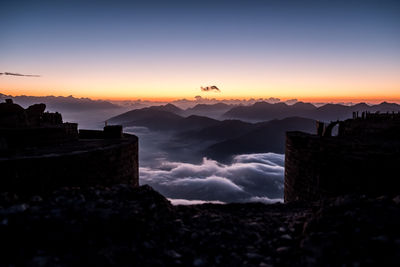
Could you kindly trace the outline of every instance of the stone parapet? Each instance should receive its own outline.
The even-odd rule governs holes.
[[[339,137],[330,137],[314,135],[300,132],[287,132],[286,137],[285,166],[285,181],[284,196],[285,202],[297,200],[314,200],[337,195],[356,193],[374,195],[398,193],[400,186],[400,139],[373,138]]]
[[[0,167],[1,173],[0,186],[3,191],[17,192],[30,195],[50,192],[56,188],[65,186],[74,187],[85,187],[97,185],[109,186],[115,184],[129,184],[138,187],[138,139],[136,136],[124,134],[124,137],[119,139],[99,140],[81,140],[69,143],[63,146],[56,148],[44,148],[35,150],[33,154],[23,153],[12,156],[0,158]]]

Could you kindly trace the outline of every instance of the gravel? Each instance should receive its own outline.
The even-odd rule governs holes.
[[[110,188],[97,186],[85,189],[75,188],[62,188],[46,196],[21,197],[12,193],[0,192],[0,222],[1,250],[0,265],[57,266],[77,266],[86,265],[107,266],[111,265],[124,266],[163,266],[167,265],[190,266],[333,266],[393,265],[400,262],[400,196],[383,196],[376,198],[352,195],[343,196],[312,203],[296,202],[286,204],[236,203],[223,205],[217,204],[208,204],[188,206],[173,206],[168,200],[148,186],[135,188],[125,185],[117,185]]]

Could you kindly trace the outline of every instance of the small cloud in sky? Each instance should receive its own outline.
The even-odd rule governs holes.
[[[0,73],[0,75],[4,75],[15,76],[32,77],[40,77],[40,75],[35,75],[23,74],[15,73],[7,72],[4,72]]]
[[[216,86],[215,85],[211,86],[201,87],[201,91],[206,92],[212,91],[216,92],[220,92],[220,89]]]

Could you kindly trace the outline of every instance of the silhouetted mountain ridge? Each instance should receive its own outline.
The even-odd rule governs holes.
[[[245,120],[256,121],[262,121],[276,119],[282,119],[287,117],[298,116],[317,120],[326,121],[341,120],[351,118],[353,112],[361,112],[365,111],[372,112],[396,112],[400,111],[400,105],[392,103],[383,102],[377,105],[368,105],[365,103],[360,103],[348,106],[340,104],[327,104],[317,107],[310,103],[298,102],[292,105],[288,105],[282,102],[274,104],[263,102],[258,102],[249,106],[243,106],[235,107],[223,114],[223,117]]]
[[[117,123],[126,126],[143,126],[152,130],[173,132],[173,137],[165,147],[170,151],[184,148],[185,144],[196,147],[191,149],[201,150],[201,157],[206,156],[224,161],[234,154],[268,152],[284,153],[285,132],[295,130],[309,132],[315,132],[315,120],[298,117],[293,117],[277,120],[278,119],[257,123],[251,123],[238,120],[224,120],[222,121],[202,116],[193,115],[185,117],[176,114],[165,110],[175,109],[170,106],[166,108],[162,107],[153,107],[133,110],[109,119],[109,123]],[[275,107],[286,106],[286,104],[275,106]],[[302,105],[307,108],[309,105]]]
[[[117,123],[126,126],[144,126],[152,130],[167,131],[172,132],[172,139],[167,141],[166,150],[174,154],[179,148],[183,153],[197,149],[198,156],[205,156],[222,161],[227,161],[232,155],[248,153],[263,153],[267,152],[284,153],[285,135],[286,131],[299,131],[315,133],[315,120],[330,121],[352,117],[354,110],[359,112],[366,111],[372,112],[381,111],[393,111],[400,110],[400,105],[384,102],[378,105],[368,105],[364,103],[360,103],[350,106],[339,104],[327,104],[317,107],[310,103],[298,102],[292,105],[281,103],[272,104],[265,102],[259,102],[249,106],[236,106],[225,113],[240,117],[245,119],[216,120],[205,116],[192,115],[184,117],[186,110],[180,109],[173,105],[169,105],[139,109],[130,111],[110,119],[110,123]],[[206,111],[210,105],[199,105],[193,109]],[[225,109],[228,105],[211,105]]]
[[[206,149],[205,154],[209,157],[224,161],[228,157],[236,154],[255,153],[274,152],[283,154],[285,149],[285,139],[287,131],[301,131],[313,133],[315,132],[315,120],[298,117],[292,117],[279,120],[275,120],[254,124],[254,129],[238,137],[229,139],[215,144]]]
[[[89,98],[76,98],[72,96],[65,97],[61,96],[27,96],[23,95],[19,96],[11,96],[3,94],[0,94],[0,99],[4,99],[9,98],[13,99],[15,103],[17,103],[24,107],[27,107],[36,103],[44,103],[49,110],[63,112],[74,112],[94,110],[102,110],[119,109],[123,107],[103,100],[93,100]]]
[[[223,103],[217,103],[215,104],[198,104],[195,106],[191,108],[186,109],[183,114],[190,115],[195,115],[206,116],[215,118],[219,118],[220,117],[226,112],[232,108],[236,106]]]
[[[171,110],[180,111],[175,106],[168,104],[171,106],[156,106],[145,108],[132,110],[111,118],[107,122],[121,124],[124,126],[143,126],[153,130],[180,131],[195,129],[200,129],[200,128],[209,126],[219,121],[206,117],[193,115],[186,117],[181,116],[166,110]]]
[[[206,140],[221,141],[232,138],[238,137],[258,127],[256,124],[245,122],[238,120],[225,120],[214,124],[208,127],[203,128],[197,131],[184,132],[179,135],[180,138],[188,138],[202,140]]]
[[[182,109],[172,104],[169,103],[165,105],[155,106],[148,107],[146,108],[152,110],[165,111],[177,114],[181,114],[183,111]]]

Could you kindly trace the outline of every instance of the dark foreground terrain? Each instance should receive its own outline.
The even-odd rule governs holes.
[[[162,196],[147,186],[134,189],[123,184],[110,188],[98,187],[89,189],[65,188],[57,191],[46,197],[35,196],[25,199],[9,193],[2,193],[0,197],[0,224],[1,250],[0,265],[59,266],[95,265],[99,266],[118,265],[154,266],[171,265],[195,266],[353,266],[398,264],[400,260],[400,196],[394,198],[382,197],[372,199],[360,196],[345,196],[316,203],[300,203],[266,205],[257,203],[219,205],[173,206]]]

